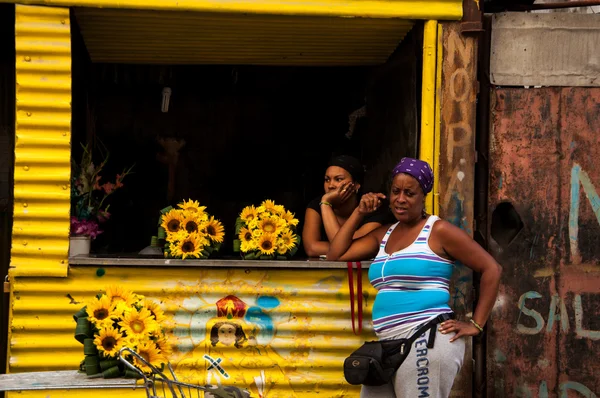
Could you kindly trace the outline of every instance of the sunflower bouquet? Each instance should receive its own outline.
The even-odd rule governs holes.
[[[224,238],[224,228],[221,222],[208,214],[205,206],[200,206],[198,202],[190,200],[178,204],[178,208],[167,207],[161,211],[162,215],[160,220],[159,239],[163,237],[166,239],[164,250],[165,257],[186,259],[191,257],[198,258],[207,258],[214,252],[219,250]]]
[[[241,252],[242,257],[249,260],[258,259],[276,259],[283,260],[292,256],[297,252],[300,241],[300,237],[295,232],[298,221],[293,213],[285,209],[284,206],[275,204],[272,200],[264,200],[260,206],[256,207],[252,205],[245,207],[236,221],[236,234],[239,238],[234,241],[234,251]]]
[[[140,377],[137,373],[130,371],[118,360],[120,348],[128,347],[157,368],[162,368],[166,364],[171,353],[171,348],[162,329],[162,323],[167,319],[159,305],[141,295],[136,294],[117,286],[111,286],[106,288],[106,293],[99,294],[73,316],[76,322],[75,339],[82,343],[85,357],[80,366],[80,370],[85,372],[89,376],[109,378],[122,377]],[[150,368],[133,356],[125,358],[145,373],[150,373]]]

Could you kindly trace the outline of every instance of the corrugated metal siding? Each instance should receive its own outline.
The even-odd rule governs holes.
[[[385,18],[420,19],[451,20],[460,20],[463,13],[461,0],[330,0],[326,1],[316,0],[265,0],[243,1],[201,0],[16,0],[0,0],[0,2],[16,2],[24,4],[35,4],[55,6],[106,8],[137,9],[171,11],[217,12],[234,13],[321,16]]]
[[[490,397],[597,397],[600,392],[600,286],[600,150],[600,88],[567,88],[545,87],[540,89],[496,88],[492,91],[491,115],[489,204],[494,255],[503,266],[499,297],[488,327],[487,356],[487,378]],[[515,210],[512,214],[501,208],[511,203]]]
[[[326,397],[357,396],[359,389],[345,383],[342,371],[343,360],[366,339],[372,339],[370,307],[375,294],[364,271],[365,331],[361,337],[355,336],[352,331],[349,303],[347,273],[345,269],[325,269],[299,270],[243,268],[229,269],[210,267],[186,268],[143,268],[107,267],[103,268],[72,266],[68,278],[17,278],[11,281],[11,329],[9,373],[46,370],[76,369],[83,356],[82,347],[73,337],[74,325],[72,315],[99,291],[112,284],[118,284],[161,303],[167,314],[172,331],[170,338],[176,349],[172,359],[177,374],[183,379],[197,383],[215,382],[211,372],[207,373],[204,354],[223,359],[222,365],[231,377],[220,379],[225,384],[233,384],[251,389],[254,397],[259,395],[253,378],[260,376],[263,369],[267,384],[276,383],[264,392],[266,397],[285,397],[322,396]],[[256,346],[246,345],[240,348],[212,346],[210,342],[210,329],[218,320],[216,302],[232,293],[248,305],[247,317],[233,320],[243,327],[247,337],[256,336]],[[27,396],[67,396],[56,392],[27,393]],[[106,391],[86,391],[85,396],[109,396]]]
[[[160,64],[240,64],[263,65],[371,65],[384,63],[414,24],[410,21],[399,19],[378,19],[211,13],[193,13],[106,9],[79,8],[74,11],[88,50],[93,62]]]
[[[14,192],[14,217],[11,262],[15,275],[66,276],[67,270],[70,199],[71,51],[69,9],[16,5],[15,11],[16,15],[16,126]]]

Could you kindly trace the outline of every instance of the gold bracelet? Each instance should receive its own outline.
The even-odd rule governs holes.
[[[483,329],[477,322],[472,319],[470,319],[470,322],[478,329],[480,333],[483,333]]]
[[[320,207],[321,205],[325,205],[331,207],[333,206],[328,202],[323,201],[319,203]]]

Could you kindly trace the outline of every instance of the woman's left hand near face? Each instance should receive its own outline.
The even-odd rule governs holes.
[[[449,340],[452,342],[462,337],[467,336],[477,336],[480,332],[474,325],[468,322],[458,321],[453,319],[444,322],[439,325],[439,330],[442,334],[457,333]]]

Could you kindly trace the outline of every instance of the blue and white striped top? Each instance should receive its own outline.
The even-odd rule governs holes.
[[[371,284],[378,290],[372,310],[373,326],[379,339],[389,339],[394,338],[411,330],[441,314],[451,312],[448,302],[450,298],[449,289],[449,284],[453,269],[453,261],[442,258],[433,252],[429,246],[428,241],[433,225],[440,218],[436,216],[430,216],[415,241],[406,248],[391,254],[386,253],[385,248],[390,235],[399,223],[391,226],[381,242],[379,252],[369,269],[368,273]]]

